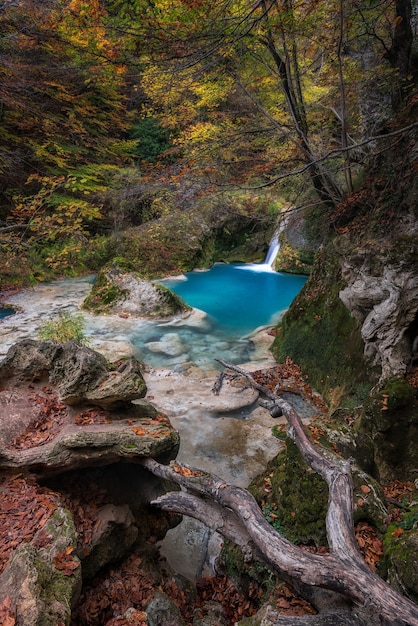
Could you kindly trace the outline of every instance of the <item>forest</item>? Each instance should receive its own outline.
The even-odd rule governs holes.
[[[224,237],[228,238],[227,216],[241,215],[247,229],[272,229],[283,206],[302,207],[312,218],[315,244],[326,237],[331,223],[337,228],[338,213],[351,194],[359,194],[367,162],[384,147],[388,137],[397,136],[410,126],[408,118],[395,128],[388,121],[403,102],[413,99],[415,84],[414,30],[416,22],[409,2],[257,2],[216,2],[216,6],[203,0],[177,2],[107,1],[21,1],[1,3],[1,115],[0,140],[2,288],[94,270],[117,254],[126,257],[135,238],[135,260],[149,276],[209,263],[203,250],[177,248],[167,232],[171,214],[176,211],[178,231],[191,231],[196,220],[224,220]],[[238,243],[232,236],[223,248],[231,248]],[[255,256],[261,252],[250,249],[245,254]]]
[[[309,276],[304,288],[271,333],[271,352],[278,365],[274,371],[251,373],[218,357],[224,371],[214,385],[215,394],[232,382],[257,391],[272,417],[284,416],[288,425],[271,429],[285,447],[246,491],[182,463],[166,464],[156,454],[126,464],[137,481],[160,479],[178,487],[152,500],[151,526],[155,523],[152,542],[177,514],[194,517],[225,537],[221,575],[200,581],[194,590],[145,570],[145,556],[132,552],[120,566],[81,587],[80,560],[88,550],[105,490],[93,482],[64,477],[60,503],[47,446],[71,414],[63,399],[67,365],[80,359],[82,374],[88,378],[96,365],[102,380],[128,376],[147,387],[134,361],[110,363],[103,357],[84,356],[90,348],[79,344],[80,356],[57,357],[59,349],[23,343],[35,372],[55,372],[41,391],[28,382],[26,402],[40,405],[37,427],[13,438],[16,450],[0,446],[5,513],[0,515],[0,565],[6,566],[7,513],[36,500],[42,522],[62,505],[72,513],[79,535],[53,558],[57,584],[65,580],[65,590],[47,592],[79,599],[77,607],[66,607],[59,625],[209,626],[303,624],[362,626],[404,626],[418,624],[417,538],[418,240],[418,7],[410,0],[0,0],[0,300],[6,307],[9,294],[60,278],[89,276],[115,267],[148,281],[210,266],[216,262],[262,262],[272,235],[287,216],[275,270]],[[281,385],[321,403],[321,420],[304,428],[294,407],[282,398]],[[145,427],[128,413],[130,437],[148,436],[148,426],[173,447],[177,436],[163,414],[151,413]],[[111,424],[116,409],[99,402],[75,415],[76,426]],[[172,598],[180,613],[146,618],[155,590]],[[9,415],[6,399],[19,346],[0,365],[3,415]],[[0,598],[0,618],[6,626],[28,626],[7,594]],[[115,463],[117,480],[125,476],[119,462],[126,451],[99,464]],[[23,474],[13,474],[18,458],[27,459]],[[40,617],[33,626],[53,625],[55,618]],[[305,500],[312,497],[315,511],[306,513]],[[43,535],[35,541],[42,550],[48,542]],[[101,308],[94,313],[111,313],[108,301]],[[0,574],[0,593],[8,588]]]

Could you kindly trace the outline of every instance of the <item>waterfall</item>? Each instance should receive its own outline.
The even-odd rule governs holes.
[[[286,225],[288,220],[286,217],[282,217],[280,220],[271,240],[263,265],[268,265],[271,269],[277,257],[280,247],[279,237]]]
[[[280,248],[279,237],[279,229],[277,229],[274,234],[269,246],[264,262],[264,265],[268,265],[268,266],[272,267]]]

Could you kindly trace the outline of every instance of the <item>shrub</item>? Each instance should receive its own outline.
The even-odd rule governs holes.
[[[59,313],[56,319],[52,319],[44,324],[38,331],[39,338],[42,340],[51,341],[55,343],[64,343],[70,341],[74,341],[80,344],[84,345],[88,344],[88,340],[84,335],[84,330],[85,324],[84,317],[78,313],[77,314],[66,312],[64,313]]]

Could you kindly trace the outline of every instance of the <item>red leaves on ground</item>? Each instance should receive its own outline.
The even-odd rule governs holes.
[[[3,626],[15,626],[16,622],[15,613],[12,609],[10,596],[6,596],[0,604],[0,624]]]
[[[415,388],[418,388],[418,367],[414,367],[413,369],[406,374],[406,379],[411,386]]]
[[[80,553],[84,555],[89,554],[92,541],[93,535],[96,528],[99,512],[102,507],[110,502],[110,496],[106,491],[98,487],[94,481],[86,478],[81,482],[76,475],[72,476],[61,477],[59,487],[61,500],[66,508],[71,512],[77,533],[77,547]]]
[[[414,483],[411,481],[404,481],[394,480],[382,486],[384,492],[386,497],[396,500],[400,503],[405,499],[409,499],[410,495],[414,488]]]
[[[112,422],[110,418],[104,410],[97,408],[91,408],[75,415],[74,420],[76,424],[81,426],[95,424],[108,424]]]
[[[64,550],[59,552],[54,558],[54,565],[56,569],[61,571],[65,575],[70,576],[80,566],[80,562],[74,559],[73,554],[74,549],[71,545]]]
[[[32,479],[25,478],[20,474],[19,476],[3,476],[0,480],[1,509],[0,514],[0,573],[4,568],[12,551],[23,542],[30,542],[38,531],[42,529],[57,507],[57,495],[41,487]],[[52,538],[45,536],[39,540],[47,545]]]
[[[315,610],[311,605],[301,598],[295,595],[289,586],[285,583],[280,583],[276,591],[278,598],[276,606],[280,611],[281,614],[292,616],[301,616],[309,614],[316,614]]]
[[[383,555],[383,543],[377,535],[376,529],[371,526],[366,522],[362,521],[355,526],[355,534],[357,543],[365,561],[370,566],[373,571],[376,571],[377,563]]]
[[[288,356],[285,362],[267,370],[260,370],[252,373],[253,377],[258,384],[262,385],[274,393],[279,395],[284,392],[291,392],[303,395],[322,412],[326,410],[326,406],[319,396],[313,392],[312,388],[308,383],[299,366],[294,363]]]
[[[60,431],[67,415],[67,409],[50,387],[46,386],[42,388],[43,394],[39,393],[34,394],[29,397],[31,404],[38,407],[38,416],[10,443],[9,448],[20,449],[26,449],[41,445],[53,440]]]

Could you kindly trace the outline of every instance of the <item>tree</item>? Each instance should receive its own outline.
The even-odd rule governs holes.
[[[172,6],[157,0],[145,14],[153,29],[147,66],[144,72],[144,88],[152,104],[165,114],[167,124],[178,124],[183,132],[178,140],[193,164],[204,162],[214,180],[266,185],[272,185],[293,172],[307,172],[321,204],[333,208],[340,202],[344,194],[352,190],[353,176],[359,169],[358,161],[366,155],[360,150],[352,151],[357,142],[367,140],[361,117],[363,92],[360,86],[367,80],[370,69],[362,64],[367,51],[373,50],[373,70],[390,95],[391,82],[398,80],[382,57],[391,50],[399,68],[401,56],[409,56],[410,49],[406,43],[401,52],[396,52],[397,32],[401,27],[410,32],[410,16],[407,10],[395,17],[400,6],[391,0],[380,3],[356,3],[341,1],[307,3],[296,0],[261,0],[257,3],[188,1]],[[222,164],[224,179],[213,171]]]
[[[289,403],[258,383],[244,370],[220,360],[224,366],[244,376],[249,383],[268,398],[272,415],[284,414],[288,422],[288,432],[310,467],[325,479],[329,490],[328,510],[326,520],[329,554],[323,555],[310,554],[287,540],[267,522],[253,497],[246,490],[226,484],[221,478],[172,462],[171,466],[162,465],[150,458],[144,460],[143,465],[155,475],[181,486],[183,490],[167,493],[152,503],[164,510],[190,516],[202,522],[239,546],[247,560],[258,559],[268,564],[284,579],[306,595],[319,611],[324,610],[328,613],[329,624],[358,624],[396,626],[413,626],[418,624],[418,607],[393,589],[374,573],[363,560],[355,540],[353,524],[352,484],[350,462],[325,452],[313,444],[305,432],[300,418]],[[295,624],[309,624],[313,616],[295,619]],[[275,623],[292,624],[292,618],[287,617]]]

